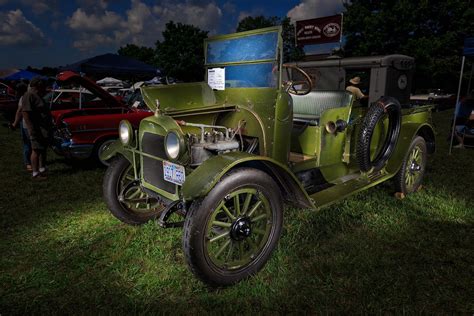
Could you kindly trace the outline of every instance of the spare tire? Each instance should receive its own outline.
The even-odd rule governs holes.
[[[358,163],[361,171],[366,172],[371,171],[377,171],[383,168],[383,167],[392,154],[397,142],[400,133],[401,119],[401,108],[400,104],[395,98],[389,97],[382,97],[375,103],[370,106],[364,119],[360,130],[356,152]],[[380,120],[384,118],[386,113],[388,116],[388,124],[387,137],[376,157],[372,161],[370,150],[371,142],[376,126]]]

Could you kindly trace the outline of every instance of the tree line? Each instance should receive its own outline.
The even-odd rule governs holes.
[[[371,0],[354,0],[345,4],[343,33],[346,41],[342,51],[333,52],[347,57],[392,54],[405,54],[415,57],[416,67],[414,86],[418,88],[444,88],[452,92],[456,88],[464,37],[474,36],[474,7],[471,0],[388,0],[383,1]],[[199,81],[203,79],[204,50],[202,44],[204,39],[208,37],[208,31],[202,30],[194,26],[170,21],[163,32],[163,40],[155,42],[155,47],[146,47],[128,44],[118,49],[118,54],[135,58],[158,67],[163,70],[165,74],[183,81]],[[288,18],[258,16],[243,18],[239,23],[236,31],[243,31],[277,25],[282,25],[284,42],[284,61],[295,61],[304,59],[304,53],[301,47],[295,46],[294,35],[294,27]]]
[[[202,80],[204,75],[203,71],[204,57],[203,40],[208,37],[208,32],[200,29],[194,26],[171,21],[166,24],[163,34],[163,41],[156,41],[154,48],[129,44],[119,48],[118,54],[134,58],[158,67],[167,75],[183,81],[198,81]],[[284,42],[284,62],[289,61],[300,60],[305,56],[302,48],[296,47],[294,37],[294,26],[290,23],[290,19],[286,17],[284,18],[258,16],[256,17],[247,17],[241,20],[237,27],[237,32],[245,31],[279,25],[282,25]]]

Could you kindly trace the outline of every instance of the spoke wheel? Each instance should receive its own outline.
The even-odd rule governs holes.
[[[117,185],[116,191],[119,197],[119,200],[122,205],[131,212],[139,214],[146,214],[150,212],[157,211],[161,210],[162,206],[160,202],[155,198],[150,197],[147,193],[143,192],[139,184],[134,177],[134,172],[131,164],[123,173],[121,177],[121,181]]]
[[[103,189],[104,198],[109,209],[114,216],[123,222],[134,225],[142,224],[159,216],[164,209],[164,205],[157,199],[150,196],[142,190],[135,178],[132,166],[128,160],[122,156],[119,156],[112,161],[107,170],[104,178]]]
[[[427,159],[427,148],[425,140],[418,135],[411,143],[403,162],[402,167],[395,177],[396,191],[407,194],[417,191],[421,184],[425,172]]]
[[[245,188],[233,192],[225,197],[211,215],[206,232],[206,249],[213,263],[218,267],[231,270],[238,269],[250,263],[263,248],[269,236],[272,227],[271,208],[269,201],[258,190],[251,188]]]
[[[261,269],[270,256],[280,235],[282,223],[282,204],[279,189],[271,177],[261,171],[253,169],[238,169],[221,180],[205,198],[194,202],[186,218],[183,244],[188,264],[192,272],[202,280],[211,285],[227,285],[235,283],[257,272]]]

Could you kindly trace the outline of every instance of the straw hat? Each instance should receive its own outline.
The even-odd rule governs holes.
[[[355,84],[355,85],[360,84],[361,80],[362,79],[358,76],[355,77],[349,80],[350,83]]]

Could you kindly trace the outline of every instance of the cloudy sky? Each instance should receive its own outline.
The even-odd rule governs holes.
[[[166,23],[171,20],[194,25],[213,34],[222,34],[234,32],[240,19],[250,15],[287,16],[295,20],[331,15],[342,11],[342,0],[336,0],[221,0],[212,1],[190,0],[174,0],[160,1],[136,0],[0,0],[0,68],[21,68],[30,65],[35,67],[64,65],[85,58],[108,52],[116,52],[119,47],[128,43],[147,46],[153,46],[156,40],[161,39],[161,34]]]

